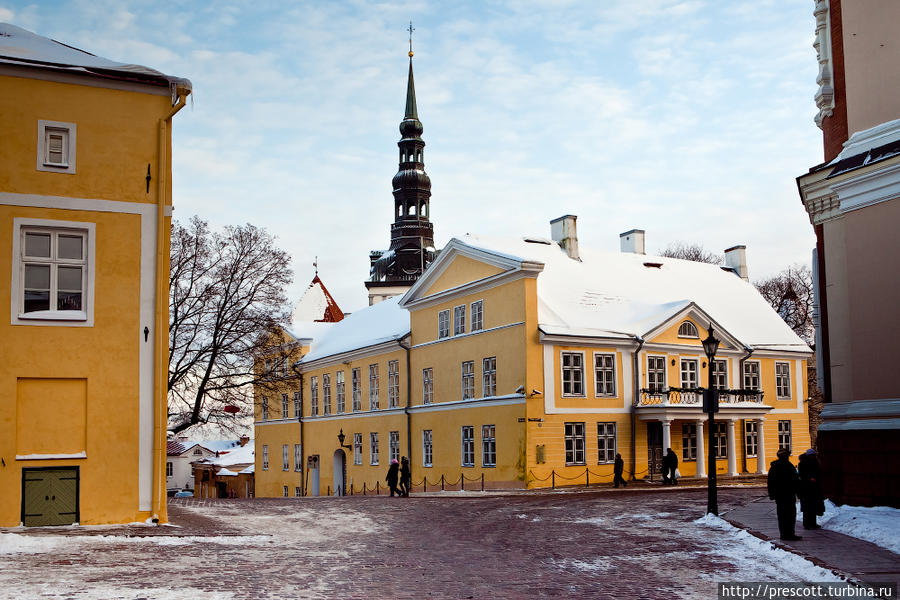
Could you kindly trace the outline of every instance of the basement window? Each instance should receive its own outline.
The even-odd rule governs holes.
[[[76,124],[72,123],[43,120],[38,120],[37,159],[36,167],[39,171],[74,174],[76,170]]]

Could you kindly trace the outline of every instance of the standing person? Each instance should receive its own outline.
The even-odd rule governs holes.
[[[399,469],[399,463],[396,459],[392,459],[389,469],[386,476],[386,481],[390,489],[390,496],[394,498],[395,492],[398,496],[402,496],[402,492],[398,489]]]
[[[627,483],[623,477],[624,466],[624,462],[620,454],[618,452],[615,456],[614,469],[614,487],[618,489],[620,481],[622,483],[623,487],[627,487]]]
[[[821,527],[816,523],[816,516],[824,514],[824,499],[822,488],[820,467],[815,450],[809,449],[799,457],[798,473],[800,485],[799,490],[801,509],[803,513],[803,528],[808,529],[817,529]]]
[[[663,483],[668,484],[677,485],[676,471],[678,464],[677,456],[671,448],[667,448],[667,452],[663,459]]]
[[[401,457],[400,470],[400,491],[402,496],[408,497],[411,487],[411,472],[409,462],[406,456]]]
[[[799,478],[795,468],[789,459],[790,453],[788,449],[782,448],[777,453],[778,459],[772,462],[768,474],[768,496],[776,502],[777,516],[781,540],[798,540],[803,539],[795,534],[796,512],[796,496],[799,484]]]

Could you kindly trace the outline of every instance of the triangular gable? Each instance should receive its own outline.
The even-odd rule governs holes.
[[[693,343],[700,345],[701,340],[707,337],[710,322],[714,329],[714,336],[720,340],[720,348],[729,349],[744,349],[745,345],[721,326],[718,322],[705,312],[695,302],[690,302],[688,305],[676,311],[668,317],[663,317],[655,326],[651,326],[641,337],[648,343],[653,343],[664,334],[673,329],[677,329],[685,320],[691,320],[698,328],[698,338],[694,340],[690,338],[684,339],[677,343]]]

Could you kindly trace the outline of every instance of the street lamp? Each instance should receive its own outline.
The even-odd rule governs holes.
[[[339,444],[341,448],[345,448],[348,450],[352,450],[352,447],[344,444],[345,437],[346,437],[341,428],[339,433],[337,437],[338,437]]]
[[[718,410],[718,395],[714,389],[713,368],[713,363],[720,341],[714,337],[713,327],[710,323],[707,337],[701,342],[708,360],[708,388],[704,396],[704,411],[708,413],[709,429],[708,468],[708,501],[707,512],[718,516],[716,478],[716,461],[715,434],[715,414]]]

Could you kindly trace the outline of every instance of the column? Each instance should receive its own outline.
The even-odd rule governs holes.
[[[761,419],[757,419],[757,472],[759,474],[764,474],[767,472],[766,467],[766,460],[764,440],[764,425],[765,419],[759,418]]]
[[[662,419],[663,439],[662,441],[663,445],[663,452],[664,456],[667,452],[667,449],[671,447],[671,419],[665,418]]]
[[[696,424],[697,456],[697,477],[703,478],[707,477],[706,468],[707,457],[705,449],[704,423],[704,419],[697,419]]]
[[[728,419],[727,437],[728,467],[728,473],[730,476],[734,476],[738,475],[737,469],[736,452],[735,429],[735,419]]]

